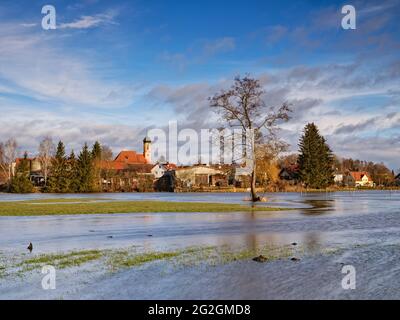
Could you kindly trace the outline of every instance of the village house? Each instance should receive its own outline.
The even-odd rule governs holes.
[[[299,179],[299,168],[297,164],[291,164],[281,169],[278,176],[279,176],[280,179],[286,181],[290,184],[294,184],[298,183]]]
[[[176,178],[183,182],[184,187],[208,187],[213,186],[222,187],[228,185],[228,181],[227,174],[221,170],[216,169],[212,167],[204,165],[193,165],[195,166],[180,167],[175,170]]]
[[[42,167],[39,159],[37,158],[27,158],[30,173],[29,177],[31,182],[36,186],[43,186],[45,183],[45,179],[42,173]],[[23,158],[16,158],[15,162],[12,163],[11,168],[12,175],[14,176],[16,172],[17,168],[17,166],[25,159]]]
[[[143,141],[143,153],[141,154],[131,150],[124,150],[119,153],[113,161],[103,161],[99,164],[102,171],[102,187],[104,191],[153,191],[154,175],[151,170],[155,167],[151,163],[151,140],[146,136]]]
[[[352,171],[354,172],[348,172],[350,173],[345,176],[345,185],[349,186],[362,187],[373,187],[374,183],[368,172],[356,172]]]
[[[252,169],[250,165],[247,165],[243,166],[237,166],[235,169],[234,179],[234,183],[235,187],[242,188],[246,188],[250,187],[251,179]]]
[[[344,181],[344,179],[345,175],[341,173],[335,173],[334,176],[334,183],[339,186],[343,185]]]

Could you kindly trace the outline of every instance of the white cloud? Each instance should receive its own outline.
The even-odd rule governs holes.
[[[25,95],[43,101],[58,102],[71,105],[101,108],[118,108],[125,107],[132,102],[134,94],[133,90],[127,84],[116,81],[105,81],[91,71],[97,69],[94,61],[70,54],[57,44],[61,37],[51,34],[45,34],[21,27],[13,27],[0,25],[0,77],[2,81],[0,88],[2,92],[11,91],[21,92]]]
[[[235,43],[235,39],[231,37],[224,37],[211,41],[207,41],[204,46],[204,54],[208,56],[211,56],[222,52],[226,52],[234,50],[236,45]]]
[[[86,29],[98,27],[102,25],[111,24],[116,24],[114,19],[118,14],[116,10],[111,10],[104,13],[98,14],[90,16],[88,15],[83,16],[76,20],[72,22],[64,23],[59,24],[57,28],[62,29]]]
[[[25,27],[29,28],[34,27],[38,25],[37,23],[21,23],[20,25],[24,27]]]

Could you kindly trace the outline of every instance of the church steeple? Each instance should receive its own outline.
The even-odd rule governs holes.
[[[147,163],[151,163],[151,144],[152,142],[150,138],[146,136],[143,140],[143,155]]]

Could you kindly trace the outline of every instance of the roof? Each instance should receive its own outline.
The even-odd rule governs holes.
[[[15,162],[17,166],[18,164],[19,166],[20,162],[22,162],[23,160],[32,161],[36,161],[39,159],[35,158],[16,158]]]
[[[143,155],[144,154],[139,154],[134,151],[121,151],[115,159],[114,162],[121,162],[125,164],[146,164],[147,162]]]
[[[356,182],[357,181],[361,181],[364,176],[366,176],[370,182],[371,180],[372,182],[372,179],[369,174],[368,172],[350,172],[350,174]]]
[[[152,142],[150,138],[147,136],[143,139],[143,142],[146,143],[146,142],[151,143]]]
[[[102,167],[100,168],[111,170],[120,170],[124,169],[127,165],[123,162],[107,161],[101,161],[100,166]]]
[[[400,179],[400,173],[394,178],[396,179]]]
[[[121,151],[113,161],[102,161],[100,165],[103,169],[116,170],[121,170],[126,169],[131,166],[133,165],[137,165],[141,166],[149,164],[143,155],[144,154],[139,154],[134,151]]]
[[[119,161],[102,161],[101,163],[101,167],[102,169],[115,170],[125,170],[134,171],[140,173],[151,173],[151,169],[153,168],[153,164],[141,163],[126,163]]]

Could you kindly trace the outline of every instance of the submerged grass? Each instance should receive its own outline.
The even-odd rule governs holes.
[[[46,254],[42,254],[37,256],[33,258],[27,259],[18,264],[17,267],[22,267],[23,271],[30,271],[39,267],[46,265],[51,265],[57,268],[62,269],[75,266],[79,266],[85,263],[100,259],[103,255],[102,251],[98,250],[83,250],[81,251],[73,251],[68,253]]]
[[[126,252],[118,252],[111,255],[108,260],[108,265],[112,271],[118,270],[120,268],[126,268],[138,266],[151,262],[155,261],[171,259],[178,256],[182,253],[178,251],[168,252],[153,252],[134,254],[130,254]]]
[[[270,262],[278,260],[285,259],[303,254],[303,248],[299,246],[294,247],[290,245],[277,246],[269,245],[262,246],[252,249],[234,247],[224,246],[196,246],[168,251],[143,251],[139,248],[134,246],[122,249],[88,250],[74,251],[63,253],[41,254],[33,257],[19,256],[19,259],[12,264],[10,260],[6,266],[3,259],[0,259],[0,278],[14,273],[23,277],[25,272],[29,272],[35,270],[39,270],[46,265],[51,265],[58,269],[63,269],[73,267],[80,267],[91,262],[96,262],[96,270],[105,266],[109,271],[114,272],[122,269],[138,267],[150,263],[160,261],[168,261],[173,263],[169,266],[180,268],[182,267],[203,265],[210,266],[215,266],[240,261],[250,261],[254,258],[262,255],[265,262]],[[324,254],[331,254],[337,252],[331,248],[331,249],[320,252]]]
[[[78,267],[90,262],[101,260],[112,273],[124,268],[131,268],[158,261],[172,261],[174,266],[191,266],[203,264],[212,265],[224,264],[236,261],[246,260],[250,260],[256,256],[263,255],[269,261],[286,258],[293,254],[293,250],[289,246],[277,247],[267,246],[253,250],[245,249],[233,249],[226,246],[221,247],[209,246],[191,247],[169,251],[159,251],[139,252],[136,247],[132,247],[118,250],[113,249],[103,250],[91,250],[73,251],[65,253],[41,254],[31,258],[25,259],[14,265],[16,271],[20,274],[41,268],[46,265],[51,265],[58,269],[63,269],[71,267]],[[0,264],[0,276],[4,275],[6,267]]]
[[[81,202],[81,199],[50,199],[44,200],[5,202],[0,202],[0,216],[27,216],[50,215],[94,214],[136,213],[159,212],[230,212],[254,212],[288,210],[283,208],[273,208],[261,206],[255,207],[249,205],[216,203],[180,202],[144,201],[107,201],[93,202],[93,200],[86,202]]]

